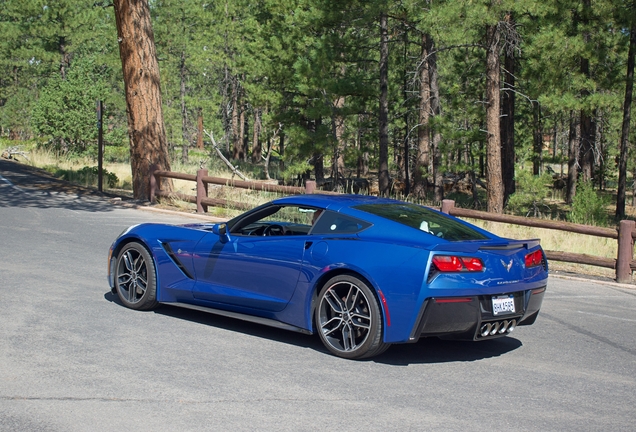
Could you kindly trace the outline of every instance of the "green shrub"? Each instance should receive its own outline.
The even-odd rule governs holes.
[[[595,191],[591,182],[578,182],[576,193],[572,203],[572,209],[567,217],[570,222],[592,225],[608,226],[608,215],[606,207],[609,205],[609,199],[599,194]]]
[[[550,190],[546,185],[552,184],[552,177],[546,173],[540,176],[535,176],[528,171],[518,170],[516,178],[516,192],[510,196],[508,203],[508,209],[513,212],[525,216],[531,216],[538,217],[543,215],[546,211],[550,213],[550,209],[545,202],[545,198],[549,195]]]
[[[55,173],[56,176],[64,180],[87,186],[98,186],[98,166],[89,167],[87,166],[76,171],[74,170],[57,169]],[[111,188],[113,188],[117,186],[119,182],[117,175],[104,169],[103,172],[103,176],[104,186]]]

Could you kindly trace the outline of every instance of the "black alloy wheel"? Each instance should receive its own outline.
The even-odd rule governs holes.
[[[383,331],[383,322],[379,304],[373,291],[361,280],[351,275],[340,275],[331,279],[324,285],[319,294],[315,314],[316,324],[318,333],[323,343],[330,352],[341,357],[351,359],[358,359],[377,355],[385,351],[390,346],[382,341]]]
[[[135,242],[131,242],[122,249],[118,256],[115,271],[115,283],[118,296],[124,305],[130,308],[138,310],[149,310],[155,308],[158,304],[156,297],[156,284],[155,267],[154,262],[150,254],[142,244]]]

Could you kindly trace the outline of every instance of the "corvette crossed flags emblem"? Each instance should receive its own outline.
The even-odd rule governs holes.
[[[502,258],[501,260],[500,260],[505,269],[509,272],[512,266],[513,262],[512,258],[507,264]]]

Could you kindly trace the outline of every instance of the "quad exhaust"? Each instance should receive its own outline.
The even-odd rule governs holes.
[[[515,318],[511,320],[505,320],[486,323],[483,324],[480,329],[479,334],[482,337],[496,336],[497,334],[502,335],[509,333],[513,331],[517,323]]]

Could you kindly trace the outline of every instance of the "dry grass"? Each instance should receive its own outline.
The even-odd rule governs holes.
[[[528,227],[482,220],[467,219],[467,221],[481,227],[502,237],[517,239],[524,239],[537,238],[541,239],[541,245],[546,250],[585,254],[609,258],[617,258],[617,241],[612,239],[548,229]],[[551,261],[549,270],[556,270],[614,278],[616,272],[611,269],[579,264]]]

